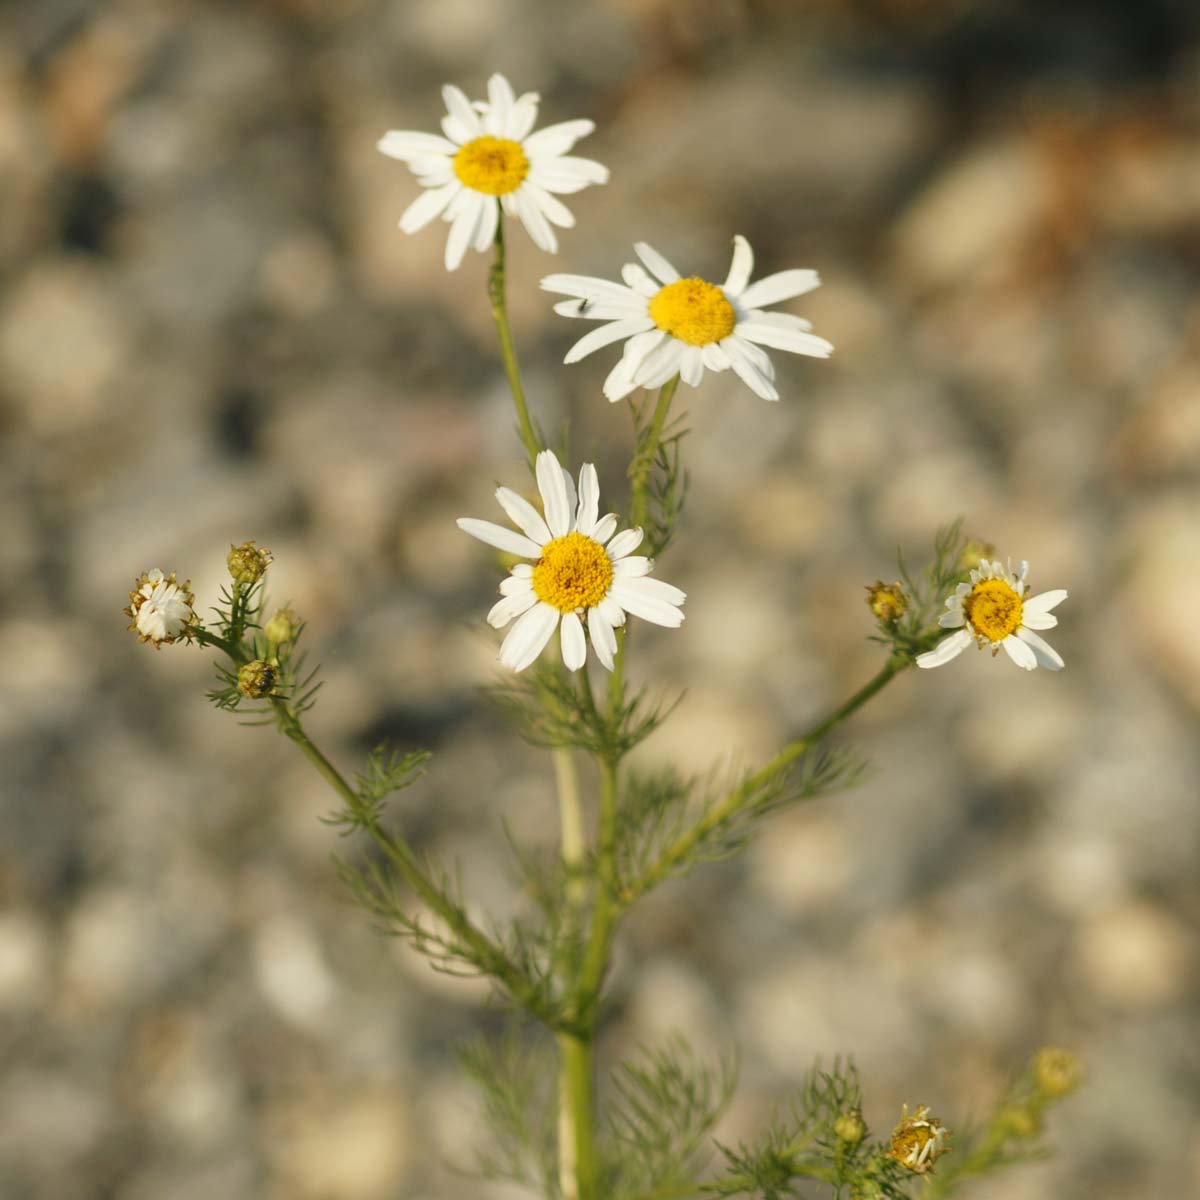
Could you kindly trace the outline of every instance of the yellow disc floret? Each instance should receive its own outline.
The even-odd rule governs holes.
[[[678,280],[661,288],[650,301],[648,311],[658,328],[675,338],[691,345],[701,346],[720,341],[732,333],[736,325],[736,315],[732,305],[719,287],[698,278],[693,277]]]
[[[1023,605],[1021,597],[1008,582],[996,578],[980,580],[963,600],[963,609],[966,617],[977,634],[995,643],[1014,633],[1021,626]]]
[[[539,599],[565,613],[595,607],[606,596],[613,579],[613,566],[605,550],[598,542],[576,531],[546,543],[542,550],[542,556],[533,567],[532,588]]]
[[[495,196],[511,193],[520,187],[529,171],[529,161],[520,143],[512,140],[485,135],[465,143],[457,152],[453,161],[455,174],[465,186],[479,192]]]

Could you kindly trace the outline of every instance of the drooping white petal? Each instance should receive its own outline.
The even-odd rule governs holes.
[[[619,628],[625,624],[625,612],[618,603],[607,595],[596,607],[605,621],[613,628]]]
[[[650,272],[664,285],[676,282],[681,276],[668,260],[647,243],[639,242],[634,245],[635,251]]]
[[[744,309],[765,308],[772,304],[807,293],[820,285],[819,273],[810,269],[792,269],[767,276],[749,285],[738,298]]]
[[[606,345],[629,337],[654,327],[653,321],[648,317],[631,317],[604,324],[588,332],[571,347],[564,359],[564,363],[574,363]]]
[[[424,191],[406,208],[399,221],[400,230],[408,234],[415,233],[440,216],[463,185],[456,180],[440,188]]]
[[[730,269],[722,289],[729,298],[737,299],[746,287],[753,269],[753,252],[747,239],[741,235],[735,235],[733,256]]]
[[[703,347],[690,345],[683,352],[679,368],[679,373],[682,381],[693,387],[698,387],[703,380],[704,370]]]
[[[582,466],[580,471],[578,493],[579,497],[578,510],[575,527],[578,532],[589,537],[599,518],[599,487],[597,471],[593,464],[587,463]]]
[[[609,401],[615,403],[624,398],[637,389],[637,385],[634,380],[635,369],[632,361],[623,355],[609,373],[602,386],[603,393]]]
[[[492,246],[500,216],[500,205],[494,201],[484,205],[481,210],[472,243],[473,248],[478,252],[485,252]]]
[[[668,337],[651,352],[644,357],[636,373],[637,382],[643,387],[649,389],[660,387],[680,372],[684,351],[690,347],[672,337]]]
[[[590,535],[593,539],[603,545],[610,539],[618,524],[617,514],[609,513],[600,519],[595,525]]]
[[[588,630],[593,648],[597,658],[606,669],[613,671],[616,648],[616,641],[612,626],[603,616],[600,607],[596,606],[589,609],[587,614]]]
[[[424,132],[391,130],[377,141],[377,149],[386,156],[407,162],[410,158],[431,155],[454,155],[459,147],[447,138]]]
[[[779,394],[770,379],[760,368],[748,351],[752,343],[740,341],[734,333],[720,343],[722,349],[726,352],[733,370],[757,395],[766,400],[779,400]]]
[[[488,521],[471,518],[459,518],[456,522],[459,528],[473,537],[506,552],[534,559],[540,558],[542,547],[528,538],[511,530]]]
[[[917,657],[916,664],[919,668],[928,669],[935,668],[947,663],[959,655],[974,640],[968,629],[961,629],[941,640],[934,649]]]
[[[685,616],[680,609],[657,596],[644,591],[642,585],[652,581],[644,579],[614,581],[610,597],[627,612],[655,624],[671,628],[680,627]]]
[[[819,358],[829,357],[835,347],[827,340],[810,333],[788,330],[754,318],[749,318],[738,323],[736,329],[738,335],[751,341],[774,348]]]
[[[1048,670],[1055,671],[1062,669],[1065,664],[1061,656],[1041,637],[1027,626],[1017,630],[1016,636],[1029,646],[1033,650],[1039,665]]]
[[[629,338],[623,350],[623,358],[629,361],[636,375],[646,358],[653,353],[660,346],[668,343],[670,336],[658,329],[654,328]]]
[[[583,667],[586,661],[586,642],[581,621],[575,612],[563,613],[560,630],[560,640],[563,663],[566,668],[573,671]]]
[[[469,140],[480,136],[481,130],[479,119],[465,94],[456,85],[448,84],[442,87],[442,97],[448,113],[466,132],[467,136],[464,140]]]
[[[526,499],[510,489],[502,486],[495,492],[496,498],[510,519],[534,542],[541,547],[551,540],[552,535],[544,519]]]
[[[516,192],[511,193],[516,214],[534,242],[539,248],[548,253],[557,253],[557,239],[549,223],[531,196],[528,188],[523,185]]]
[[[536,659],[549,640],[558,624],[560,615],[557,609],[540,601],[520,617],[504,639],[499,656],[500,662],[516,671],[524,670]]]
[[[526,137],[523,142],[523,150],[532,164],[543,159],[556,159],[566,154],[579,139],[593,132],[595,126],[593,121],[585,119],[576,119],[548,126]]]
[[[624,530],[609,541],[605,547],[610,559],[615,561],[628,555],[641,544],[644,536],[643,530],[639,527]]]
[[[494,628],[502,628],[533,606],[538,600],[531,588],[525,591],[504,596],[494,605],[487,615],[487,622]]]
[[[453,219],[445,250],[445,265],[447,270],[454,271],[460,265],[467,248],[471,245],[483,214],[484,207],[489,204],[494,205],[495,199],[464,188],[455,198],[456,201],[465,196],[468,200],[462,202],[457,213]]]
[[[554,453],[549,450],[542,450],[536,458],[536,481],[542,498],[546,524],[554,538],[564,537],[569,531],[572,513],[564,480],[564,473]]]
[[[548,221],[561,228],[573,228],[576,222],[573,213],[560,201],[544,189],[526,180],[521,189],[536,206]]]
[[[711,343],[702,347],[702,354],[704,366],[708,369],[717,372],[727,370],[732,366],[728,355],[719,343]]]
[[[1007,635],[1000,643],[1012,661],[1018,666],[1026,670],[1034,670],[1039,662],[1031,646],[1014,635]]]

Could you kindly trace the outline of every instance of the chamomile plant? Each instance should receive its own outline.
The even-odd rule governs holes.
[[[881,649],[878,670],[851,695],[756,766],[724,775],[639,770],[628,755],[672,715],[671,695],[631,685],[627,667],[642,646],[680,629],[691,584],[682,568],[659,560],[687,529],[683,422],[672,408],[680,381],[696,388],[708,372],[732,371],[763,400],[799,389],[811,364],[793,363],[785,390],[767,350],[824,360],[833,348],[800,314],[779,310],[819,286],[815,269],[783,268],[754,279],[751,243],[739,234],[722,282],[680,273],[662,253],[639,241],[616,281],[562,272],[541,279],[563,317],[600,323],[571,347],[567,362],[622,344],[596,402],[626,400],[633,422],[627,493],[604,513],[596,465],[571,461],[543,437],[526,400],[507,308],[504,218],[516,217],[542,252],[558,249],[552,226],[571,228],[575,219],[557,197],[606,181],[606,168],[570,153],[593,122],[575,118],[536,129],[540,100],[494,74],[481,101],[447,84],[440,133],[391,131],[378,141],[383,154],[408,164],[422,190],[399,220],[409,234],[440,218],[449,224],[444,263],[455,270],[469,249],[493,253],[486,288],[530,479],[520,482],[520,465],[494,495],[509,524],[464,515],[457,527],[501,557],[494,568],[480,554],[479,579],[499,578],[496,598],[478,621],[495,629],[498,675],[489,693],[523,738],[548,751],[557,790],[560,831],[553,860],[510,842],[531,906],[522,916],[499,921],[479,912],[457,872],[415,849],[387,799],[421,780],[431,757],[422,749],[378,747],[356,773],[345,773],[315,742],[308,728],[321,681],[301,650],[305,622],[292,609],[264,607],[271,552],[251,541],[230,547],[227,587],[204,619],[189,584],[155,567],[135,578],[126,613],[139,640],[158,648],[184,642],[217,652],[217,683],[209,699],[249,723],[274,725],[301,752],[332,790],[332,824],[374,843],[370,858],[336,860],[343,882],[376,921],[407,940],[439,970],[483,975],[530,1032],[474,1042],[462,1052],[463,1067],[480,1088],[495,1141],[478,1170],[550,1200],[662,1200],[709,1196],[880,1198],[947,1196],[969,1181],[1038,1152],[1047,1109],[1076,1085],[1080,1067],[1065,1050],[1043,1050],[979,1127],[954,1131],[924,1103],[903,1104],[892,1132],[874,1140],[864,1120],[862,1086],[852,1063],[839,1061],[800,1080],[792,1107],[744,1144],[712,1139],[736,1082],[731,1060],[704,1062],[680,1039],[615,1064],[597,1060],[615,943],[628,910],[666,882],[739,852],[778,811],[852,786],[862,761],[830,738],[901,673],[943,665],[974,643],[1027,668],[1060,669],[1064,661],[1039,633],[1054,626],[1064,589],[1029,595],[1026,563],[1014,567],[952,525],[938,533],[929,565],[867,586],[865,626]],[[585,781],[595,792],[591,809],[584,806]]]

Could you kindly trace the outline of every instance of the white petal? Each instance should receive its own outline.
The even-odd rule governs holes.
[[[538,453],[536,461],[536,479],[542,499],[546,522],[553,537],[558,538],[569,533],[572,513],[563,476],[563,471],[554,453],[548,449]]]
[[[745,309],[762,308],[806,293],[820,286],[820,277],[814,269],[791,269],[765,277],[748,286],[737,299]]]
[[[557,238],[545,217],[531,196],[528,188],[522,186],[517,192],[511,193],[516,214],[534,242],[539,248],[548,253],[557,253]]]
[[[1008,635],[1000,643],[1012,661],[1018,666],[1026,670],[1034,670],[1038,663],[1037,656],[1029,645],[1014,635]]]
[[[548,126],[525,138],[522,147],[531,163],[543,159],[554,159],[566,154],[579,139],[591,133],[596,128],[593,121],[585,119],[577,119]]]
[[[625,557],[640,545],[644,536],[643,530],[638,528],[624,530],[609,541],[605,547],[610,558],[614,560]]]
[[[502,595],[511,596],[533,594],[530,576],[516,573],[520,567],[528,567],[528,564],[519,564],[510,575],[506,576],[499,585],[499,590]]]
[[[643,576],[649,573],[653,565],[653,560],[644,556],[627,556],[617,560],[613,563],[614,577],[631,578]]]
[[[957,607],[944,612],[938,619],[938,624],[943,628],[957,628],[962,627],[965,623],[965,617],[961,608]]]
[[[702,347],[702,355],[704,364],[707,369],[717,372],[727,370],[732,366],[728,355],[719,343],[711,343]]]
[[[703,381],[704,367],[703,347],[689,345],[683,352],[679,370],[682,381],[696,388]]]
[[[558,610],[544,603],[539,603],[522,615],[515,623],[502,644],[499,656],[500,662],[518,672],[525,669],[536,659],[549,640],[558,624],[560,614]]]
[[[447,84],[442,87],[442,97],[448,113],[467,133],[466,141],[479,137],[481,131],[479,120],[468,99],[461,89],[453,85]]]
[[[637,389],[637,385],[634,381],[635,368],[629,359],[623,356],[612,369],[604,381],[602,388],[603,393],[610,402],[616,402],[624,398]]]
[[[588,630],[595,654],[600,663],[610,671],[613,671],[616,641],[612,626],[603,616],[600,607],[589,608],[587,615]]]
[[[452,223],[445,250],[445,265],[447,270],[453,271],[460,265],[467,248],[471,245],[483,214],[484,207],[489,204],[494,205],[495,199],[464,189],[457,196],[468,196],[471,202],[463,202]]]
[[[560,157],[546,160],[532,161],[527,180],[555,194],[572,194],[592,185],[606,183],[609,177],[609,169],[594,160],[571,157]]]
[[[604,545],[610,539],[618,524],[617,514],[608,513],[598,521],[591,532],[592,539]]]
[[[537,560],[541,555],[541,547],[526,537],[506,528],[487,521],[470,518],[459,518],[456,522],[459,528],[473,537],[506,552]]]
[[[409,159],[409,167],[422,186],[427,188],[440,187],[451,182],[457,182],[451,159],[445,156],[417,156]]]
[[[510,111],[507,136],[511,139],[523,143],[536,122],[540,97],[538,93],[530,92],[517,98]]]
[[[613,628],[619,628],[625,624],[625,612],[617,602],[607,595],[596,607],[605,621]]]
[[[612,597],[625,607],[630,607],[623,602],[630,594],[661,601],[672,606],[680,606],[686,601],[686,593],[680,589],[661,580],[649,577],[630,578],[623,576],[615,579],[611,591]]]
[[[569,471],[562,469],[563,482],[567,498],[567,508],[570,519],[570,530],[575,529],[575,519],[577,514],[578,500],[574,479]]]
[[[596,302],[636,306],[643,314],[646,310],[645,300],[630,288],[602,278],[570,274],[556,273],[542,278],[539,285],[542,290],[582,298]]]
[[[456,181],[443,187],[425,191],[406,208],[399,221],[400,230],[408,234],[413,234],[440,216],[462,186]]]
[[[470,127],[458,120],[454,116],[447,114],[441,118],[440,124],[444,134],[448,139],[460,146],[473,139]]]
[[[1025,608],[1022,617],[1022,625],[1026,628],[1037,630],[1045,630],[1055,628],[1058,624],[1058,619],[1054,614]]]
[[[521,190],[526,193],[548,221],[561,228],[573,228],[576,222],[574,216],[569,209],[551,194],[535,184],[525,180]]]
[[[577,341],[570,349],[564,359],[564,363],[574,363],[608,344],[634,335],[654,327],[653,321],[647,317],[632,317],[607,323],[592,330]]]
[[[749,318],[738,323],[736,327],[737,335],[766,346],[819,358],[828,358],[834,348],[830,342],[811,333],[787,330],[753,318]]]
[[[405,131],[391,130],[378,140],[377,149],[387,156],[407,162],[410,158],[432,155],[454,155],[459,148],[451,141],[438,135],[415,131]]]
[[[776,328],[796,332],[811,332],[812,328],[811,322],[794,314],[756,309],[742,311],[741,320],[751,320],[755,322],[770,325]]]
[[[644,297],[648,299],[657,294],[661,287],[640,264],[628,263],[622,267],[622,277],[627,285]]]
[[[560,634],[561,650],[564,666],[573,671],[583,667],[586,661],[586,644],[582,624],[575,613],[569,612],[562,615]]]
[[[646,315],[646,303],[643,299],[633,302],[594,301],[582,298],[561,301],[554,304],[553,310],[556,314],[570,318],[600,321],[625,320]]]
[[[1046,614],[1067,598],[1068,592],[1064,589],[1054,589],[1023,600],[1023,610],[1025,614],[1031,611]]]
[[[578,492],[579,496],[578,512],[575,524],[576,530],[589,537],[599,518],[599,488],[597,471],[593,464],[587,463],[581,467]]]
[[[917,657],[916,664],[919,668],[929,669],[941,666],[958,656],[973,640],[969,630],[963,629],[942,639],[934,649]]]
[[[629,613],[655,624],[672,628],[679,627],[684,619],[684,615],[679,608],[655,596],[645,594],[633,585],[651,582],[646,580],[632,580],[614,584],[611,598]]]
[[[552,535],[543,518],[528,501],[517,493],[505,487],[499,487],[495,494],[499,503],[509,517],[532,541],[541,546],[551,540]]]
[[[667,334],[655,328],[633,336],[627,341],[623,350],[623,358],[628,360],[636,375],[646,358],[656,350],[659,346],[667,343],[669,339]]]
[[[753,344],[746,342],[739,343],[734,334],[719,343],[729,358],[732,369],[757,395],[766,400],[779,400],[779,394],[768,377],[751,358],[746,349]]]
[[[494,605],[487,615],[488,624],[497,629],[502,628],[537,603],[537,595],[530,589],[526,591],[504,596]]]
[[[636,379],[640,386],[649,389],[660,387],[680,371],[683,355],[688,346],[673,337],[667,337],[651,352],[644,357],[636,373]]]
[[[528,580],[532,578],[533,570],[533,566],[526,563],[518,563],[513,566],[510,572],[512,576]]]
[[[500,205],[494,202],[483,205],[472,243],[474,249],[479,252],[485,252],[492,246],[500,216]]]
[[[506,137],[511,109],[515,99],[512,87],[503,75],[496,73],[490,77],[487,85],[488,95],[488,110],[484,117],[483,123],[487,132],[497,137]]]
[[[680,278],[679,272],[660,254],[647,243],[639,242],[634,247],[636,253],[651,273],[664,285],[675,282]]]
[[[1061,656],[1043,639],[1026,626],[1017,631],[1016,636],[1029,646],[1033,651],[1039,664],[1044,668],[1053,671],[1061,670],[1065,664]]]
[[[731,298],[737,299],[746,288],[753,269],[753,252],[746,238],[737,234],[734,239],[734,248],[731,266],[722,290]]]

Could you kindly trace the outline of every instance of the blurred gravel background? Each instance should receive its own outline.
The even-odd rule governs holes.
[[[465,1032],[498,1026],[481,986],[440,978],[346,907],[329,864],[328,796],[288,744],[207,707],[208,656],[139,647],[119,614],[133,576],[154,564],[190,577],[202,602],[215,599],[229,542],[254,536],[275,550],[272,592],[304,613],[329,678],[313,731],[348,769],[382,736],[438,751],[434,771],[400,806],[415,840],[458,861],[481,909],[514,905],[499,819],[542,839],[555,817],[547,761],[515,743],[480,700],[496,645],[482,620],[498,579],[485,551],[453,529],[455,515],[494,517],[493,486],[523,478],[484,294],[484,258],[442,271],[443,225],[408,239],[395,226],[417,185],[373,146],[386,128],[436,129],[444,80],[479,96],[492,69],[543,95],[543,123],[590,115],[600,127],[579,149],[612,167],[612,183],[573,198],[579,225],[551,261],[511,225],[513,312],[534,408],[551,430],[570,422],[576,456],[594,456],[618,508],[629,419],[598,392],[613,353],[559,368],[577,327],[554,317],[535,280],[554,269],[613,276],[639,238],[687,270],[723,279],[733,233],[750,236],[761,272],[815,266],[827,284],[795,305],[838,349],[828,363],[775,354],[784,402],[764,405],[728,374],[688,392],[693,502],[661,573],[690,592],[684,629],[639,637],[636,673],[688,687],[687,700],[643,758],[756,761],[875,670],[862,585],[892,575],[897,541],[919,560],[948,517],[1033,565],[1033,589],[1070,588],[1053,641],[1069,662],[1058,677],[970,654],[939,673],[904,676],[846,730],[877,766],[861,790],[780,818],[747,856],[666,888],[632,917],[621,944],[607,1054],[682,1027],[701,1048],[740,1044],[744,1079],[723,1135],[748,1137],[817,1055],[854,1054],[869,1084],[868,1120],[886,1132],[904,1099],[947,1117],[983,1109],[1034,1046],[1059,1041],[1087,1060],[1090,1085],[1054,1118],[1058,1156],[976,1189],[980,1198],[1080,1200],[1200,1196],[1200,889],[1200,608],[1200,15],[1189,0],[1028,5],[947,0],[617,0],[577,5],[538,0],[10,0],[0,12],[0,1188],[2,1200],[376,1200],[511,1196],[454,1174],[479,1131],[449,1051]]]

